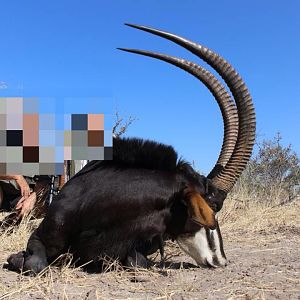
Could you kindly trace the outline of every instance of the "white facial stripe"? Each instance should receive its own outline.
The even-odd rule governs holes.
[[[206,232],[205,228],[202,228],[195,234],[194,239],[194,243],[197,245],[196,248],[197,249],[199,254],[202,258],[202,264],[207,265],[208,262],[211,266],[214,266],[213,259],[213,252],[208,241]],[[196,259],[197,263],[199,262]]]
[[[227,261],[226,258],[226,257],[223,256],[221,249],[221,240],[220,231],[216,229],[214,230],[209,230],[210,232],[213,236],[215,244],[215,249],[214,253],[220,265],[225,266]]]
[[[206,234],[205,228],[201,228],[194,236],[187,236],[183,235],[178,238],[177,241],[180,247],[198,263],[196,264],[205,265],[208,263],[213,264],[212,260],[213,254],[209,246]]]
[[[219,229],[211,230],[203,227],[193,235],[182,235],[177,238],[177,241],[181,249],[194,259],[199,265],[207,265],[215,267],[220,266],[226,266],[226,257],[222,256],[221,243],[221,238]],[[213,248],[212,250],[211,245]]]

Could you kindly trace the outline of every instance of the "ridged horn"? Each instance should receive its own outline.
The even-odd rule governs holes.
[[[167,39],[181,46],[190,51],[205,61],[214,69],[215,69],[227,84],[235,100],[238,111],[239,121],[239,133],[235,148],[231,157],[224,169],[216,176],[212,178],[213,184],[219,189],[227,193],[230,191],[249,161],[251,156],[255,140],[256,120],[252,99],[247,87],[238,73],[224,58],[206,47],[174,34],[143,26],[128,24],[125,25],[157,35]]]
[[[235,147],[238,134],[238,116],[236,106],[231,96],[223,85],[213,74],[202,67],[192,62],[179,58],[164,54],[141,50],[121,48],[118,48],[119,50],[142,55],[158,59],[164,61],[184,70],[201,81],[210,91],[212,93],[218,104],[222,114],[224,125],[224,133],[222,147],[216,164],[210,174],[215,174],[224,168],[231,156]]]

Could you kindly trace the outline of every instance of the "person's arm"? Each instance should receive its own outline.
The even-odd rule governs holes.
[[[0,175],[0,180],[17,180],[18,177],[22,175]]]
[[[21,175],[0,175],[0,180],[16,180],[17,183],[20,188],[21,192],[21,195],[26,198],[30,195],[30,188],[24,177]]]

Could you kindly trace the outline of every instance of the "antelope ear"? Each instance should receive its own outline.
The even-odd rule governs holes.
[[[217,222],[216,221],[214,212],[210,207],[205,200],[199,193],[195,192],[191,192],[187,194],[186,202],[188,209],[189,214],[192,220],[197,223],[207,227],[211,229],[215,229],[216,227]]]

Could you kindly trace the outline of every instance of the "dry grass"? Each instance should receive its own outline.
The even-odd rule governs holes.
[[[29,277],[10,272],[4,269],[0,270],[0,299],[148,299],[268,299],[276,297],[283,299],[299,299],[300,292],[299,269],[299,262],[300,208],[299,201],[284,206],[260,205],[258,201],[252,202],[244,200],[243,195],[236,192],[227,199],[219,217],[225,245],[225,249],[230,262],[226,268],[213,270],[197,268],[192,265],[193,261],[181,252],[175,243],[168,242],[166,249],[167,261],[174,263],[163,269],[158,264],[149,270],[139,269],[128,271],[120,267],[116,261],[107,261],[105,272],[98,274],[87,274],[79,268],[74,268],[71,264],[70,256],[66,255],[62,259],[63,263],[61,267],[51,267],[42,275],[35,277]],[[9,254],[24,249],[31,231],[40,222],[24,220],[11,234],[5,233],[0,234],[0,265],[4,264]],[[153,255],[152,260],[159,262],[159,255]]]
[[[220,213],[219,220],[222,225],[222,232],[232,232],[235,237],[237,232],[246,230],[248,234],[260,232],[277,232],[286,227],[292,227],[299,228],[300,222],[300,195],[292,202],[284,204],[283,205],[278,196],[284,192],[272,190],[267,199],[260,198],[260,192],[256,191],[250,190],[246,183],[239,181],[234,190],[227,198]]]

